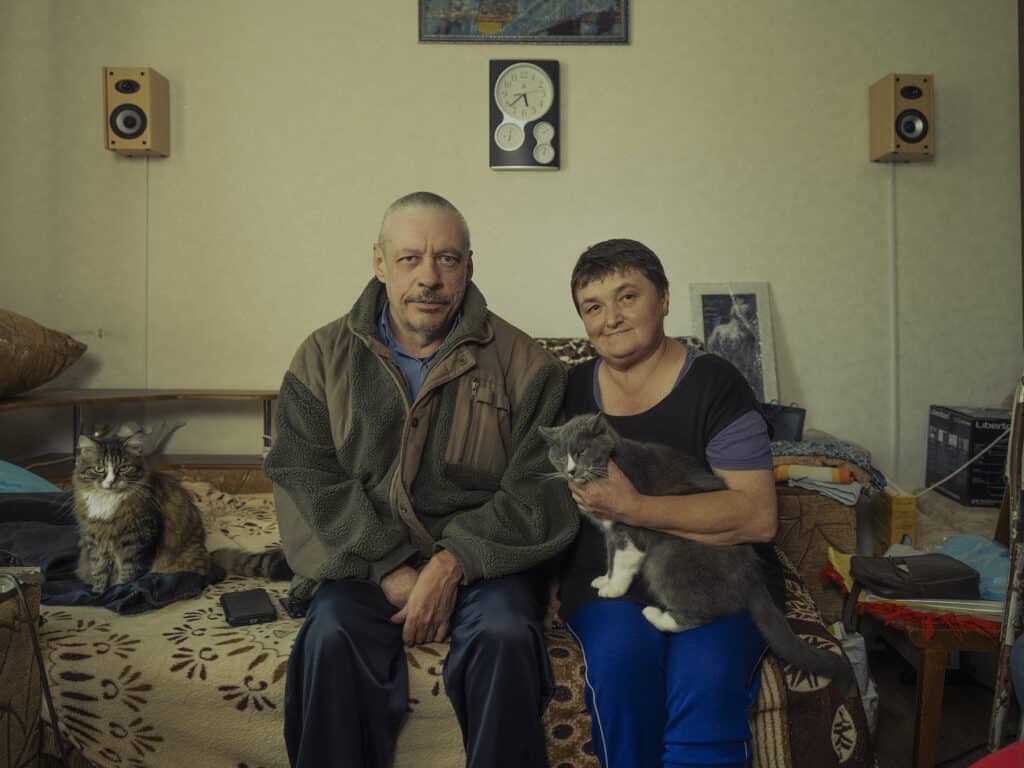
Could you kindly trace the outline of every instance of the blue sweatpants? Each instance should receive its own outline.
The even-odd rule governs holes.
[[[600,600],[580,608],[567,623],[581,644],[585,656],[587,684],[586,701],[592,717],[593,745],[603,768],[680,768],[684,766],[746,766],[750,760],[748,710],[756,701],[760,683],[759,666],[767,645],[748,614],[739,614],[679,633],[663,633],[643,618],[640,604],[621,600]]]
[[[377,584],[364,580],[342,580],[325,583],[314,596],[289,658],[285,696],[285,739],[290,764],[296,768],[385,768],[390,765],[397,734],[408,705],[409,685],[401,627],[388,621],[396,611]],[[543,637],[542,607],[534,584],[523,574],[484,581],[458,589],[451,625],[451,645],[443,670],[445,687],[461,726],[469,768],[542,768],[547,765],[541,715],[554,687]]]

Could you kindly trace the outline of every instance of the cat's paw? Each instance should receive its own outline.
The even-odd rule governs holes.
[[[105,578],[94,578],[89,583],[91,590],[94,594],[100,595],[107,591],[109,584],[109,580]]]
[[[591,586],[599,591],[608,585],[610,579],[608,575],[602,575],[595,578],[591,581]]]
[[[626,593],[628,589],[628,583],[625,584],[617,583],[609,579],[605,585],[598,589],[598,596],[605,598],[615,598],[620,597]]]
[[[674,619],[672,615],[655,606],[648,606],[642,609],[643,616],[655,627],[661,631],[666,632],[678,632],[683,629]]]

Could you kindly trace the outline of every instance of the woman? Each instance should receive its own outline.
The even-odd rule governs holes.
[[[601,410],[622,437],[665,444],[703,460],[729,487],[725,490],[689,496],[644,497],[612,462],[608,478],[571,487],[576,504],[597,516],[709,543],[770,542],[777,528],[776,502],[767,428],[748,384],[730,363],[665,337],[664,319],[670,309],[668,283],[657,255],[638,241],[619,239],[602,242],[582,253],[572,273],[573,300],[600,358],[575,367],[570,374],[565,406],[567,417]],[[587,663],[587,703],[592,716],[595,751],[605,768],[706,765],[747,765],[751,733],[746,713],[756,699],[765,644],[748,613],[726,617],[704,626],[675,634],[659,632],[641,615],[641,607],[652,602],[637,581],[622,599],[599,599],[590,581],[606,571],[604,540],[596,526],[584,524],[566,559],[561,577],[561,614],[582,645]],[[771,591],[781,605],[782,573],[768,543],[763,545]]]

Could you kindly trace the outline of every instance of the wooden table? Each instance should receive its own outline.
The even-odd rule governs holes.
[[[71,408],[71,452],[64,454],[50,454],[33,457],[21,463],[52,482],[59,484],[70,474],[71,461],[78,453],[78,438],[82,430],[82,406],[167,401],[258,402],[262,405],[264,451],[270,447],[272,404],[279,394],[276,390],[198,389],[94,389],[48,390],[36,390],[0,401],[0,413],[19,410],[64,407]],[[177,469],[250,474],[259,474],[263,456],[259,454],[232,455],[218,454],[175,454],[148,457],[150,465],[159,469]]]
[[[897,626],[920,652],[920,665],[917,678],[916,701],[916,715],[913,754],[913,768],[933,768],[936,762],[936,752],[941,713],[948,654],[952,651],[963,651],[989,653],[999,653],[999,638],[991,638],[972,632],[955,633],[948,629],[937,628],[931,638],[925,639],[923,627],[909,624]]]

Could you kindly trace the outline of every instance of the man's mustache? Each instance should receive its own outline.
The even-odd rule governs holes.
[[[425,303],[442,304],[447,305],[451,303],[450,298],[442,294],[428,291],[423,293],[418,296],[406,299],[407,303]]]

